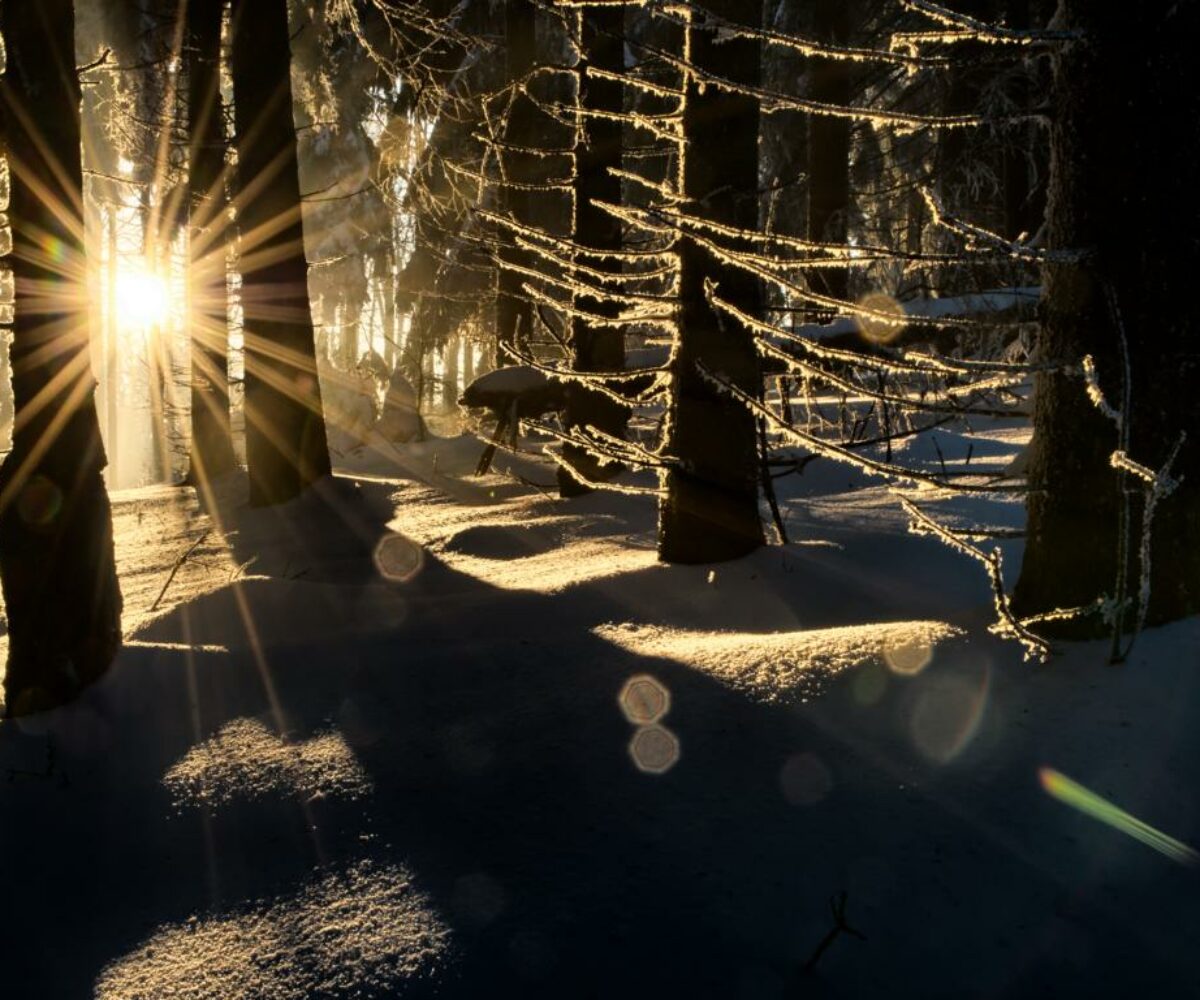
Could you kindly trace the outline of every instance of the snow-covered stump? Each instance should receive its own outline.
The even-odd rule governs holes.
[[[496,421],[494,430],[476,468],[476,475],[482,476],[489,470],[497,447],[506,442],[515,447],[520,419],[538,417],[561,410],[565,404],[565,389],[563,384],[531,366],[517,365],[498,368],[479,377],[466,386],[458,402],[465,407],[489,410]]]

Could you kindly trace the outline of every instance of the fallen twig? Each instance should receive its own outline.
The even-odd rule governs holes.
[[[837,937],[844,932],[862,941],[866,941],[865,935],[848,924],[846,918],[847,892],[843,890],[830,898],[829,902],[830,910],[834,925],[826,934],[818,944],[801,969],[805,972],[812,972],[823,954]]]
[[[148,610],[149,614],[156,610],[180,568],[204,541],[210,533],[212,529],[207,529],[198,536],[180,556],[172,567],[168,576],[156,598]]]

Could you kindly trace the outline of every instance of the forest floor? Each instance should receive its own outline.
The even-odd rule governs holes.
[[[498,474],[470,477],[479,445],[466,437],[357,458],[317,494],[279,510],[249,511],[230,482],[206,505],[187,489],[152,488],[113,495],[129,640],[110,675],[72,707],[0,727],[0,940],[5,998],[453,998],[1108,997],[1200,995],[1200,879],[1193,855],[1131,823],[1127,813],[1187,844],[1200,845],[1200,619],[1144,633],[1124,667],[1108,666],[1105,643],[1073,644],[1042,665],[1023,661],[1019,645],[990,635],[991,597],[982,567],[931,538],[913,535],[886,485],[823,460],[779,481],[790,542],[719,567],[665,567],[654,560],[652,499],[606,494],[559,502],[544,463],[502,457]],[[1021,526],[1018,498],[962,499],[927,491],[912,494],[946,522]],[[966,438],[938,430],[908,442],[905,461],[965,463]],[[1024,440],[1020,428],[975,428],[972,460],[1002,468]],[[1059,773],[1121,808],[1089,815]],[[1003,542],[1010,577],[1019,569],[1020,540]],[[829,942],[839,897],[850,928]]]

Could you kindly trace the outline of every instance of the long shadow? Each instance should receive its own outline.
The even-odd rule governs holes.
[[[321,874],[362,862],[405,865],[453,939],[447,960],[381,986],[349,976],[310,996],[499,997],[705,997],[862,996],[884,991],[916,996],[1022,996],[1049,983],[1115,996],[1138,985],[1145,967],[1121,959],[1115,943],[1128,941],[1128,924],[1090,896],[1079,896],[1067,933],[1053,907],[1062,877],[979,827],[980,819],[936,804],[937,778],[923,792],[904,787],[912,759],[885,759],[803,709],[758,703],[677,662],[636,657],[592,635],[590,627],[623,614],[615,596],[556,597],[492,588],[431,558],[408,584],[371,583],[371,552],[383,522],[364,507],[348,552],[333,521],[311,512],[294,518],[298,555],[320,548],[315,571],[287,559],[269,578],[203,597],[154,625],[150,639],[208,644],[231,639],[230,621],[293,615],[295,642],[256,650],[251,641],[226,641],[226,652],[133,647],[87,702],[48,725],[55,758],[45,776],[21,775],[0,789],[0,856],[6,887],[1,927],[6,997],[87,997],[103,968],[140,948],[159,927],[241,910],[258,900],[290,897]],[[357,798],[226,788],[227,800],[175,803],[161,779],[172,765],[233,720],[248,718],[298,743],[336,729],[366,772],[372,791]],[[626,681],[649,673],[671,694],[664,723],[678,738],[679,760],[661,775],[640,771],[629,751],[634,732],[617,700]],[[982,968],[971,948],[974,907],[1008,908],[1017,929],[1011,961]],[[801,969],[830,926],[826,899],[849,889],[850,919],[869,940],[837,939],[812,974]],[[948,860],[940,910],[924,911],[931,845],[929,807]],[[1181,986],[1196,963],[1163,947],[1153,955],[1159,983]],[[44,745],[46,736],[0,730],[6,751]],[[850,714],[856,697],[848,677],[829,692]],[[1154,869],[1139,884],[1146,895],[1161,893],[1169,875]],[[979,870],[981,853],[991,881],[980,890],[955,880]],[[334,598],[335,585],[355,584],[356,599]],[[792,777],[797,754],[817,768]],[[1016,807],[1038,809],[1034,790]],[[1018,912],[1031,899],[1047,911]],[[325,634],[310,619],[326,613]]]

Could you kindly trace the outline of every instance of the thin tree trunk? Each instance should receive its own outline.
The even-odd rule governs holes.
[[[192,431],[190,480],[195,483],[229,472],[234,466],[227,364],[228,340],[228,314],[226,268],[228,226],[226,214],[225,161],[226,144],[220,84],[221,34],[224,0],[190,0],[187,9],[190,61],[188,69],[188,101],[190,130],[189,173],[190,228],[188,273],[190,301],[192,365],[191,384],[191,427]]]
[[[232,0],[232,70],[239,185],[238,206],[241,235],[242,298],[245,318],[245,389],[246,441],[251,503],[257,506],[284,502],[298,495],[308,485],[331,471],[315,354],[313,321],[308,293],[292,97],[287,0]]]
[[[389,251],[383,258],[385,268],[379,282],[379,293],[382,297],[383,335],[382,354],[385,367],[390,374],[396,361],[399,332],[397,328],[396,291],[396,283],[392,256]]]
[[[524,90],[518,89],[509,112],[503,156],[505,178],[510,184],[502,189],[502,203],[508,214],[520,223],[528,225],[532,222],[532,192],[520,186],[536,183],[545,170],[537,156],[525,151],[539,146],[539,111]],[[532,306],[522,287],[529,277],[503,266],[498,277],[496,364],[500,366],[513,363],[503,347],[529,340],[532,327]],[[505,32],[507,71],[510,81],[524,81],[534,68],[536,60],[536,8],[532,0],[505,0]],[[534,263],[528,252],[509,246],[504,249],[502,258],[527,269]]]
[[[462,342],[458,336],[452,336],[443,348],[442,408],[449,411],[455,410],[459,393],[458,389],[459,369],[458,357]]]
[[[619,82],[591,73],[592,69],[620,74],[624,67],[624,7],[616,5],[586,9],[580,12],[581,60],[578,71],[578,98],[582,113],[576,137],[575,164],[575,240],[580,246],[603,253],[622,249],[621,221],[597,206],[596,202],[621,203],[621,180],[609,171],[622,165],[622,123],[618,120],[587,115],[588,110],[618,114],[623,111],[623,88]],[[580,315],[571,322],[572,368],[579,372],[621,370],[624,366],[624,338],[620,328],[596,325]],[[592,426],[618,438],[624,436],[629,411],[616,401],[575,381],[566,385],[565,428]],[[563,451],[565,461],[592,481],[610,476],[620,468],[616,463],[601,463],[585,450],[568,444]],[[583,309],[609,318],[619,314],[617,302],[583,295]],[[588,488],[561,466],[557,476],[561,495],[570,496],[588,492]],[[607,261],[584,254],[582,263],[593,268],[607,266]]]
[[[1046,144],[1039,125],[1022,121],[1007,129],[1005,151],[1002,166],[1002,180],[1004,200],[1005,235],[1016,240],[1024,233],[1028,239],[1036,234],[1044,222],[1046,206]],[[1040,61],[1029,58],[1014,88],[1013,101],[1019,111],[1030,112],[1039,90],[1035,85],[1043,76]],[[1006,20],[1009,27],[1023,31],[1034,26],[1030,0],[1006,0]]]
[[[475,342],[469,338],[464,338],[463,346],[462,377],[462,383],[464,387],[469,386],[475,377]]]
[[[1153,470],[1160,469],[1184,431],[1188,435],[1171,474],[1183,483],[1159,505],[1151,539],[1149,622],[1171,620],[1200,610],[1200,414],[1193,397],[1200,378],[1200,329],[1188,304],[1200,265],[1200,216],[1190,173],[1179,166],[1200,158],[1200,90],[1195,85],[1191,46],[1200,24],[1197,6],[1150,0],[1133,19],[1121,8],[1082,0],[1062,0],[1062,26],[1083,36],[1063,49],[1055,61],[1048,224],[1049,249],[1085,251],[1078,260],[1056,260],[1045,267],[1040,358],[1077,365],[1086,353],[1094,358],[1100,387],[1111,405],[1122,410],[1127,442],[1089,399],[1082,379],[1073,371],[1041,376],[1037,384],[1026,551],[1013,605],[1021,615],[1088,605],[1100,596],[1138,595],[1144,483],[1113,469],[1109,456],[1124,443],[1130,458]],[[1102,627],[1095,615],[1082,623],[1086,632]]]
[[[9,651],[5,688],[7,715],[23,714],[66,701],[108,669],[120,645],[121,594],[115,568],[111,513],[102,475],[105,459],[96,410],[88,344],[83,226],[79,88],[75,70],[74,19],[71,0],[11,1],[0,6],[0,24],[7,50],[7,70],[0,83],[11,183],[9,212],[12,227],[16,314],[11,351],[16,422],[13,451],[0,469],[0,575],[8,617]]]
[[[846,242],[850,195],[850,121],[845,118],[815,114],[809,116],[808,137],[809,193],[808,204],[808,238],[842,245]],[[845,106],[851,102],[851,63],[814,56],[810,61],[809,79],[811,99],[826,104]],[[814,36],[821,42],[847,44],[850,33],[852,12],[848,0],[816,0],[812,11]],[[848,297],[849,273],[846,268],[819,268],[812,271],[809,279],[818,292],[842,300]]]
[[[685,239],[680,246],[680,301],[678,342],[673,356],[672,389],[664,452],[673,459],[659,513],[658,555],[662,561],[692,563],[738,558],[764,543],[758,508],[758,453],[754,419],[747,409],[704,379],[700,365],[757,398],[761,383],[757,355],[749,334],[741,327],[721,321],[705,300],[705,281],[717,282],[721,295],[752,316],[761,310],[761,285],[751,275],[719,264],[694,242]],[[702,88],[690,74],[686,87],[683,125],[686,145],[682,160],[682,190],[690,205],[718,223],[754,230],[758,221],[758,102],[711,86]],[[715,33],[693,24],[687,31],[685,49],[692,64],[704,71],[752,86],[759,82],[759,44],[739,37],[717,43]],[[714,14],[735,21],[746,11],[737,0],[708,4]]]
[[[107,445],[111,470],[110,479],[114,485],[121,482],[119,426],[121,357],[119,349],[119,336],[120,328],[117,301],[117,293],[119,273],[119,242],[118,221],[114,205],[108,208],[108,258],[106,276],[107,309],[105,318],[107,379],[106,392],[106,421],[108,432]]]

